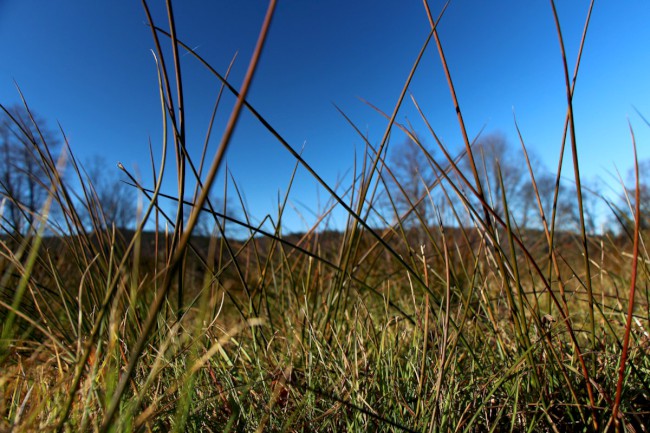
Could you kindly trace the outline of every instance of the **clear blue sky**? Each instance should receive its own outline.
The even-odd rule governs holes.
[[[359,156],[364,144],[333,106],[340,106],[376,145],[381,138],[387,122],[357,98],[363,98],[390,113],[430,27],[421,1],[280,0],[266,48],[248,99],[297,150],[304,146],[304,156],[332,186],[352,168],[356,151]],[[80,1],[0,0],[0,102],[9,105],[20,100],[13,81],[19,84],[31,107],[54,126],[58,120],[68,135],[72,149],[82,161],[96,154],[139,170],[150,185],[148,143],[151,138],[155,152],[160,150],[161,124],[156,72],[151,50],[154,46],[140,1]],[[518,147],[512,113],[515,109],[525,140],[550,169],[555,169],[566,108],[563,71],[549,2],[453,0],[438,28],[471,136],[485,126],[487,131],[500,131]],[[650,158],[650,128],[641,121],[633,106],[650,119],[650,3],[644,0],[596,2],[575,95],[576,120],[581,168],[585,177],[608,177],[617,166],[623,173],[632,165],[632,148],[627,121],[634,125],[641,158]],[[266,9],[265,1],[190,1],[175,1],[178,35],[223,74],[235,52],[240,53],[231,80],[237,87],[241,82]],[[245,195],[252,214],[258,219],[276,210],[278,193],[285,191],[294,162],[288,153],[245,113],[228,153],[228,164]],[[449,149],[460,149],[461,141],[455,114],[435,46],[431,43],[410,90]],[[199,155],[218,84],[190,55],[183,56],[189,152]],[[589,1],[557,1],[572,71]],[[301,170],[291,202],[312,221],[303,203],[316,213],[329,197]],[[167,25],[162,1],[149,1],[158,24]],[[408,119],[421,126],[409,100],[397,121]],[[305,229],[291,211],[287,221],[292,229]],[[228,97],[222,107],[221,126],[234,100]],[[171,176],[165,187],[172,195],[176,188]],[[443,2],[430,1],[436,15]]]

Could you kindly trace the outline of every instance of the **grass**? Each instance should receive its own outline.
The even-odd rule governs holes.
[[[571,104],[580,58],[571,77],[563,51],[568,106],[565,133],[569,140],[577,187],[580,222],[577,233],[555,230],[561,161],[558,168],[553,211],[544,210],[532,165],[528,165],[542,224],[537,231],[518,228],[501,176],[495,185],[484,184],[477,167],[489,163],[473,152],[436,28],[438,20],[427,8],[432,30],[421,51],[433,40],[443,64],[465,142],[463,155],[451,155],[429,128],[445,159],[433,159],[411,129],[395,120],[420,59],[416,60],[378,148],[367,142],[367,152],[355,168],[354,182],[339,196],[245,99],[276,4],[271,1],[248,72],[239,91],[176,37],[170,2],[168,32],[155,24],[147,11],[157,52],[161,102],[167,135],[163,146],[175,149],[179,177],[176,197],[185,197],[190,180],[196,184],[189,220],[183,220],[183,200],[171,216],[159,204],[165,159],[152,169],[153,189],[148,189],[124,170],[145,201],[134,232],[108,226],[96,193],[70,151],[67,165],[83,184],[79,191],[67,186],[50,151],[37,154],[49,182],[49,195],[27,234],[6,232],[0,250],[0,312],[3,322],[0,350],[0,429],[14,431],[416,431],[645,431],[650,423],[650,360],[647,233],[640,230],[638,171],[632,233],[628,235],[587,235]],[[345,230],[331,233],[314,227],[304,234],[284,236],[281,220],[289,193],[264,228],[253,224],[247,213],[234,218],[212,204],[209,193],[241,111],[247,109],[310,174],[332,195],[332,205],[319,219],[324,222],[335,205],[343,207],[349,215]],[[214,159],[195,162],[185,153],[180,49],[197,58],[237,99]],[[403,185],[391,190],[387,185],[397,180],[384,158],[392,129],[400,128],[417,143],[437,179],[424,197],[409,197]],[[217,227],[212,238],[191,236],[201,211],[212,216]],[[419,213],[423,200],[433,204],[433,223]],[[146,222],[167,223],[169,231],[146,232]],[[248,236],[231,237],[226,227],[237,225]],[[159,38],[171,38],[172,53],[162,51]],[[241,199],[235,184],[225,191]],[[461,167],[460,158],[469,161],[470,173]],[[454,220],[443,222],[442,207]],[[60,210],[55,217],[49,216],[50,207]]]

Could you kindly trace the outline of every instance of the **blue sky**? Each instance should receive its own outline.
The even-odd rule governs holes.
[[[360,156],[364,144],[335,108],[340,107],[376,145],[381,139],[387,122],[358,98],[391,112],[410,69],[428,33],[429,24],[421,1],[280,0],[261,62],[248,99],[296,150],[304,147],[303,155],[331,186],[341,179],[349,183],[355,155]],[[161,120],[152,39],[140,1],[80,1],[0,0],[0,102],[9,105],[20,100],[13,81],[19,85],[31,107],[53,125],[61,124],[77,157],[82,160],[101,154],[113,165],[118,161],[140,173],[150,185],[148,143],[150,138],[155,152],[160,150]],[[483,129],[502,132],[517,149],[518,144],[513,119],[514,110],[527,143],[548,167],[555,170],[566,108],[563,72],[550,3],[507,0],[490,2],[454,0],[438,27],[470,136]],[[633,164],[628,119],[634,128],[641,159],[650,158],[650,133],[633,108],[650,118],[650,53],[650,4],[643,0],[596,2],[575,95],[576,125],[582,175],[609,181],[616,167],[624,173]],[[223,74],[236,51],[238,56],[232,75],[232,84],[240,86],[266,9],[265,1],[187,1],[174,3],[178,35]],[[228,152],[228,165],[245,196],[252,215],[258,219],[276,212],[278,198],[286,189],[294,163],[287,151],[245,113]],[[435,45],[431,43],[409,91],[417,99],[438,135],[450,149],[459,149],[463,143]],[[182,61],[186,95],[188,143],[190,153],[198,157],[219,83],[188,54]],[[557,1],[571,70],[574,64],[588,6],[588,1]],[[329,199],[304,170],[299,172],[291,202],[309,221]],[[397,120],[423,128],[411,103],[407,101]],[[166,28],[166,16],[162,1],[149,1],[157,22]],[[225,98],[218,121],[221,128],[235,99]],[[305,229],[291,210],[285,220],[291,229]],[[171,176],[165,190],[173,194],[176,186]],[[443,2],[430,1],[435,15]],[[219,134],[215,134],[211,149],[216,149]],[[339,213],[334,225],[345,222]]]

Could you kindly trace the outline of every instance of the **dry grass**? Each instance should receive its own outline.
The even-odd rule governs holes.
[[[411,130],[394,122],[409,85],[408,79],[389,119],[386,134],[377,149],[370,145],[346,194],[339,196],[246,100],[246,89],[253,75],[274,5],[272,1],[246,79],[239,91],[175,36],[172,12],[168,32],[150,22],[158,53],[161,99],[170,139],[181,165],[179,185],[197,183],[190,220],[184,222],[181,202],[174,216],[159,207],[161,177],[154,173],[151,191],[125,171],[146,202],[135,232],[107,228],[91,183],[78,192],[58,177],[57,163],[49,152],[38,154],[51,182],[48,197],[27,233],[3,236],[0,253],[0,316],[3,320],[0,348],[0,429],[14,431],[418,431],[646,431],[650,421],[648,254],[638,222],[631,236],[587,236],[581,195],[577,196],[581,216],[578,233],[555,230],[555,215],[538,206],[544,224],[536,230],[520,230],[510,213],[509,200],[501,179],[494,185],[483,185],[468,134],[463,155],[450,155],[431,129],[445,160],[434,160]],[[317,226],[305,234],[283,236],[281,227],[263,230],[251,224],[247,214],[234,218],[212,205],[208,195],[240,111],[249,110],[331,195],[350,214],[344,231],[322,233]],[[209,161],[192,161],[184,152],[182,84],[176,49],[185,50],[205,65],[238,100],[205,176],[198,175]],[[406,212],[398,212],[398,193],[385,186],[396,179],[384,159],[389,133],[399,127],[415,141],[438,179],[425,195],[409,200]],[[579,176],[571,102],[577,67],[571,80],[566,66],[568,110],[566,126],[577,180]],[[191,235],[200,211],[211,214],[216,225],[215,237],[201,238]],[[418,211],[421,201],[433,201],[436,193],[453,219],[443,224],[440,207],[434,206],[434,220],[426,221]],[[455,104],[459,106],[436,30],[437,20],[429,10],[431,32],[423,47],[435,40]],[[224,229],[225,223],[241,226],[249,235],[233,239]],[[168,222],[171,232],[146,232],[146,222]],[[176,42],[171,53],[163,52],[157,39],[167,37]],[[67,163],[83,182],[86,177],[72,155]],[[532,166],[530,174],[537,202],[541,204]],[[50,207],[60,210],[54,218],[47,214]],[[461,128],[465,131],[461,110],[457,109]],[[461,158],[474,170],[462,169]],[[181,186],[176,197],[187,196]]]

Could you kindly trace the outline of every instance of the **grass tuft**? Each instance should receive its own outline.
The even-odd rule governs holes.
[[[431,30],[389,115],[376,108],[388,121],[379,146],[373,146],[344,112],[340,112],[366,144],[366,153],[355,161],[353,180],[347,187],[329,185],[245,98],[273,18],[275,2],[271,1],[243,86],[238,90],[176,36],[172,4],[167,2],[169,32],[155,24],[143,0],[155,43],[164,141],[157,169],[152,152],[152,188],[119,165],[142,201],[133,231],[111,225],[97,190],[66,144],[67,177],[44,139],[22,129],[25,145],[40,150],[30,153],[43,172],[37,183],[45,192],[39,207],[31,209],[16,196],[4,194],[3,203],[25,215],[25,224],[15,224],[4,209],[0,214],[0,315],[3,324],[0,345],[0,430],[15,431],[337,431],[476,432],[491,431],[643,431],[650,422],[650,341],[647,233],[641,225],[641,186],[637,172],[634,198],[623,188],[630,212],[600,197],[624,226],[620,233],[592,234],[586,228],[585,189],[580,183],[572,100],[581,53],[571,80],[562,47],[567,96],[566,136],[569,132],[576,184],[577,232],[559,227],[563,143],[554,188],[545,189],[519,129],[522,163],[528,170],[528,206],[536,210],[539,226],[524,225],[518,208],[523,205],[509,185],[507,166],[468,135],[437,27],[448,5],[435,18],[425,0]],[[221,203],[210,193],[241,111],[248,110],[296,161],[285,196],[278,199],[278,213],[254,224],[235,181],[227,175]],[[464,151],[452,156],[411,97],[442,157],[424,145],[424,135],[395,120],[430,39],[435,41],[464,139]],[[186,152],[180,50],[189,54],[221,83],[199,161]],[[305,169],[331,196],[316,224],[304,233],[286,234],[282,221],[297,170]],[[389,138],[398,130],[406,135],[418,165],[410,178],[404,178],[388,156]],[[212,162],[205,160],[216,114],[226,91],[238,98]],[[175,153],[178,190],[174,194],[162,190],[168,146]],[[349,217],[343,230],[323,230],[335,207],[344,208]],[[229,213],[227,197],[235,197],[244,209],[237,216]],[[214,227],[211,234],[194,230],[206,217]],[[174,200],[175,210],[168,212],[160,204],[161,199]],[[561,47],[563,43],[559,18],[551,1]],[[164,38],[172,42],[171,54],[161,49]],[[582,53],[592,4],[579,48]]]

